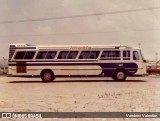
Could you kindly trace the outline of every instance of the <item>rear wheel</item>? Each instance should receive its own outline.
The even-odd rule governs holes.
[[[124,81],[126,79],[127,75],[125,71],[123,70],[117,70],[114,74],[113,79],[119,81]]]
[[[54,73],[50,70],[43,70],[41,73],[41,78],[43,81],[44,82],[50,82],[54,80],[55,78]]]

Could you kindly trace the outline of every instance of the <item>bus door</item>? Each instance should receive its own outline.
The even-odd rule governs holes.
[[[27,71],[26,62],[17,62],[16,65],[16,69],[17,73],[27,73]]]

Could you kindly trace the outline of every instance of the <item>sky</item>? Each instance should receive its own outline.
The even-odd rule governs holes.
[[[144,57],[148,60],[154,60],[156,51],[158,53],[158,57],[160,60],[160,0],[0,0],[0,59],[4,57],[8,59],[9,43],[24,43],[38,45],[115,45],[126,45],[136,47],[137,48],[141,42],[141,46]],[[95,16],[69,17],[74,16],[85,15],[92,14]],[[105,13],[107,14],[98,15],[95,13]],[[54,18],[49,20],[43,20],[47,18]],[[28,20],[40,20],[38,21],[26,21]],[[21,22],[21,20],[26,20],[25,22]],[[7,23],[8,21],[12,21],[12,23]],[[118,12],[120,11],[127,11],[125,12]],[[62,19],[55,19],[56,17]]]

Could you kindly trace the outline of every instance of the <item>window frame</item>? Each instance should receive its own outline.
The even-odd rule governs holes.
[[[35,49],[30,49],[30,50],[27,50],[27,49],[16,49],[12,57],[12,59],[13,61],[28,61],[28,60],[34,60],[35,59],[35,56],[37,52]],[[24,59],[24,56],[23,59],[15,59],[15,58],[18,52],[25,52],[26,55],[26,52],[32,51],[31,52],[33,51],[35,52],[33,58],[32,59]],[[25,55],[24,55],[25,56]]]
[[[36,51],[26,51],[26,52],[23,58],[25,60],[33,60],[36,53]],[[26,58],[26,54],[29,52],[34,52],[34,54],[32,58],[30,59],[31,58]]]
[[[105,49],[103,50],[102,51],[100,56],[100,60],[103,61],[104,59],[104,61],[108,60],[106,61],[121,61],[122,59],[122,50],[118,49]],[[103,60],[102,55],[104,51],[105,52],[106,51],[112,51],[110,52],[115,51],[119,51],[120,56],[118,57],[110,57],[110,59],[106,59],[104,58]],[[113,58],[117,58],[117,59],[113,59]],[[118,59],[118,58],[119,58],[120,59]]]
[[[26,53],[26,51],[18,51],[16,52],[15,53],[15,54],[13,58],[15,60],[25,60],[23,59]],[[24,52],[23,58],[21,59],[16,59],[16,57],[18,53],[19,52]]]
[[[58,53],[58,51],[56,50],[38,50],[35,56],[35,60],[44,60],[46,61],[49,60],[47,61],[51,60],[55,60]],[[37,56],[39,52],[47,52],[47,53],[45,56],[45,58],[41,59],[37,59]],[[50,59],[46,59],[47,54],[48,54],[48,52],[56,52],[55,56],[53,57],[55,58]]]
[[[77,58],[79,60],[99,60],[100,54],[101,54],[101,50],[81,50]],[[95,51],[99,52],[99,53],[96,59],[92,58],[94,59],[89,58],[85,58],[81,59],[80,58],[82,52],[86,52],[85,51],[89,52],[89,57],[90,55],[90,53]]]
[[[122,50],[122,60],[125,61],[129,61],[133,60],[132,55],[132,50],[125,49],[127,50]],[[129,58],[131,59],[124,59],[124,53],[123,52],[125,51],[129,51],[130,53],[130,57]],[[127,58],[126,56],[125,58]]]
[[[140,54],[139,50],[133,50],[132,53],[132,60],[135,61],[141,61],[142,59],[141,55]],[[140,59],[136,60],[138,59],[134,59],[134,52],[137,52],[138,54],[138,58]]]
[[[77,60],[77,58],[79,54],[80,51],[78,50],[59,50],[59,52],[57,52],[57,55],[55,59],[59,60],[57,61],[66,60]],[[77,52],[76,58],[72,59],[68,59],[68,55],[71,53],[69,52]],[[61,53],[62,52],[66,52],[64,51],[68,52],[67,55],[67,56],[64,60],[64,57],[63,59],[59,58],[59,56]]]
[[[73,60],[77,59],[77,57],[79,53],[79,51],[74,50],[76,51],[72,50],[74,51],[69,51],[67,58],[67,60]],[[77,52],[76,57],[72,59],[68,59],[68,57],[70,53],[71,52]],[[65,58],[65,60],[66,60],[66,59]]]

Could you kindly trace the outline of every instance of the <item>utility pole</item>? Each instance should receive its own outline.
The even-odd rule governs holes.
[[[139,48],[141,48],[141,43],[138,43]]]
[[[3,73],[5,73],[5,58],[3,56]]]
[[[158,52],[155,53],[156,59],[156,67],[157,69],[158,59]]]

